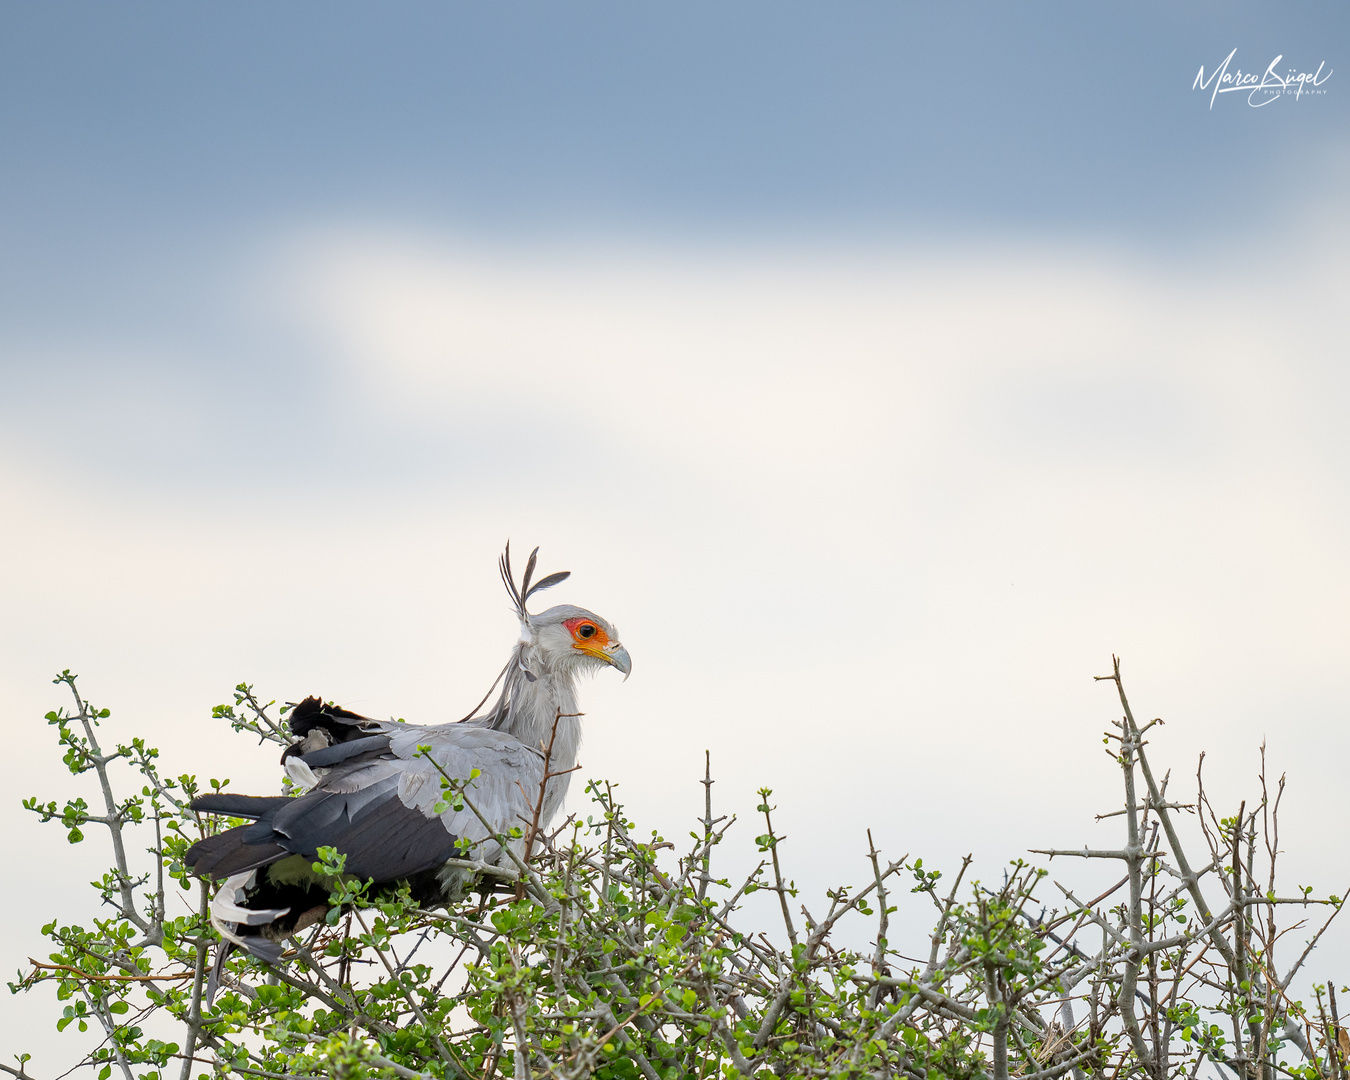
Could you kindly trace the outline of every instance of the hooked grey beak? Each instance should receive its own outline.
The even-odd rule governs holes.
[[[605,648],[604,653],[607,662],[623,673],[626,679],[631,672],[631,659],[626,649],[621,644],[615,643]]]

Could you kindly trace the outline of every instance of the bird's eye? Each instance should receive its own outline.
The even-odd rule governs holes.
[[[583,639],[588,639],[594,636],[596,632],[596,627],[591,624],[582,624],[577,631],[577,636]]]

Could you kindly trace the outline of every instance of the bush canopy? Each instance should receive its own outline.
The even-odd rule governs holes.
[[[64,831],[70,843],[108,842],[112,859],[82,924],[42,926],[48,956],[9,984],[13,993],[55,988],[58,1029],[103,1033],[82,1064],[103,1079],[381,1077],[421,1080],[543,1078],[863,1077],[1190,1080],[1200,1074],[1248,1080],[1345,1080],[1350,1039],[1340,1025],[1334,984],[1314,984],[1299,1001],[1292,983],[1344,901],[1277,884],[1278,814],[1285,783],[1266,784],[1263,748],[1259,795],[1226,816],[1209,803],[1200,770],[1187,797],[1150,763],[1145,735],[1162,721],[1136,723],[1115,661],[1111,675],[1122,713],[1104,737],[1121,773],[1118,849],[1041,850],[1035,855],[1119,862],[1120,881],[1099,896],[1083,897],[1024,860],[1012,860],[995,889],[968,879],[969,857],[948,878],[918,858],[888,861],[872,848],[867,879],[806,903],[790,878],[768,788],[760,791],[757,867],[742,881],[718,876],[718,847],[742,840],[728,817],[716,816],[708,774],[702,815],[681,848],[634,826],[608,783],[590,782],[587,806],[547,832],[526,821],[511,833],[515,853],[500,866],[474,865],[481,885],[464,900],[430,911],[400,890],[351,879],[340,852],[320,848],[315,868],[333,887],[328,917],[289,941],[280,967],[236,951],[223,965],[214,999],[206,993],[218,938],[207,917],[212,885],[189,875],[181,860],[192,841],[231,824],[188,808],[203,786],[193,774],[164,775],[158,751],[138,737],[106,747],[99,737],[111,713],[86,701],[69,670],[57,677],[72,703],[46,715],[81,794],[23,806]],[[241,732],[288,744],[280,710],[243,684],[213,715]],[[896,951],[895,897],[906,889],[932,902],[927,955],[912,960]],[[752,925],[743,901],[757,890],[775,895],[782,925]],[[844,917],[870,919],[870,945],[862,951],[839,944]],[[473,805],[474,777],[443,777],[444,799]],[[0,1069],[27,1080],[27,1053]]]

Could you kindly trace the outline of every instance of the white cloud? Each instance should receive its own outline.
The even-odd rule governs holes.
[[[306,419],[315,440],[418,431],[428,447],[451,446],[443,462],[402,486],[330,478],[319,493],[295,478],[224,506],[214,491],[121,484],[71,466],[51,473],[13,454],[0,477],[11,523],[1,535],[5,707],[26,754],[42,753],[49,670],[75,665],[97,697],[171,747],[176,768],[246,770],[240,786],[269,783],[276,765],[198,718],[242,676],[278,697],[319,692],[375,713],[450,720],[478,699],[512,637],[491,564],[500,539],[542,544],[546,567],[575,570],[565,595],[616,620],[636,660],[631,681],[599,680],[586,690],[588,772],[619,779],[642,820],[678,834],[696,810],[703,748],[712,747],[726,804],[745,811],[759,782],[776,786],[802,879],[814,887],[856,874],[866,824],[886,847],[945,864],[974,847],[988,872],[1024,848],[1099,838],[1090,818],[1114,799],[1110,764],[1095,749],[1117,706],[1091,679],[1120,651],[1140,710],[1170,720],[1153,744],[1187,782],[1198,748],[1209,747],[1217,786],[1237,792],[1263,734],[1290,780],[1288,847],[1301,879],[1340,889],[1315,864],[1339,865],[1345,845],[1312,823],[1339,810],[1350,575],[1344,446],[1325,398],[1339,385],[1321,359],[1340,338],[1333,306],[1307,297],[1306,280],[1213,279],[1191,267],[1078,250],[819,251],[495,250],[340,228],[290,241],[253,283],[278,318],[326,360],[342,422]],[[1315,265],[1317,288],[1344,293],[1344,271]],[[38,842],[9,809],[5,829],[25,845]],[[35,939],[13,932],[11,969]],[[66,782],[35,768],[34,793]]]

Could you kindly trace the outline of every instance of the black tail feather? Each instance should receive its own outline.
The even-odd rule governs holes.
[[[279,810],[290,800],[285,796],[253,796],[221,792],[199,795],[191,804],[191,809],[200,812],[224,814],[235,817],[250,818],[256,820],[270,816]]]
[[[185,856],[185,864],[198,876],[223,879],[237,873],[267,865],[285,857],[290,853],[278,843],[268,841],[249,843],[240,834],[253,829],[253,826],[242,826],[198,841],[189,848]]]

